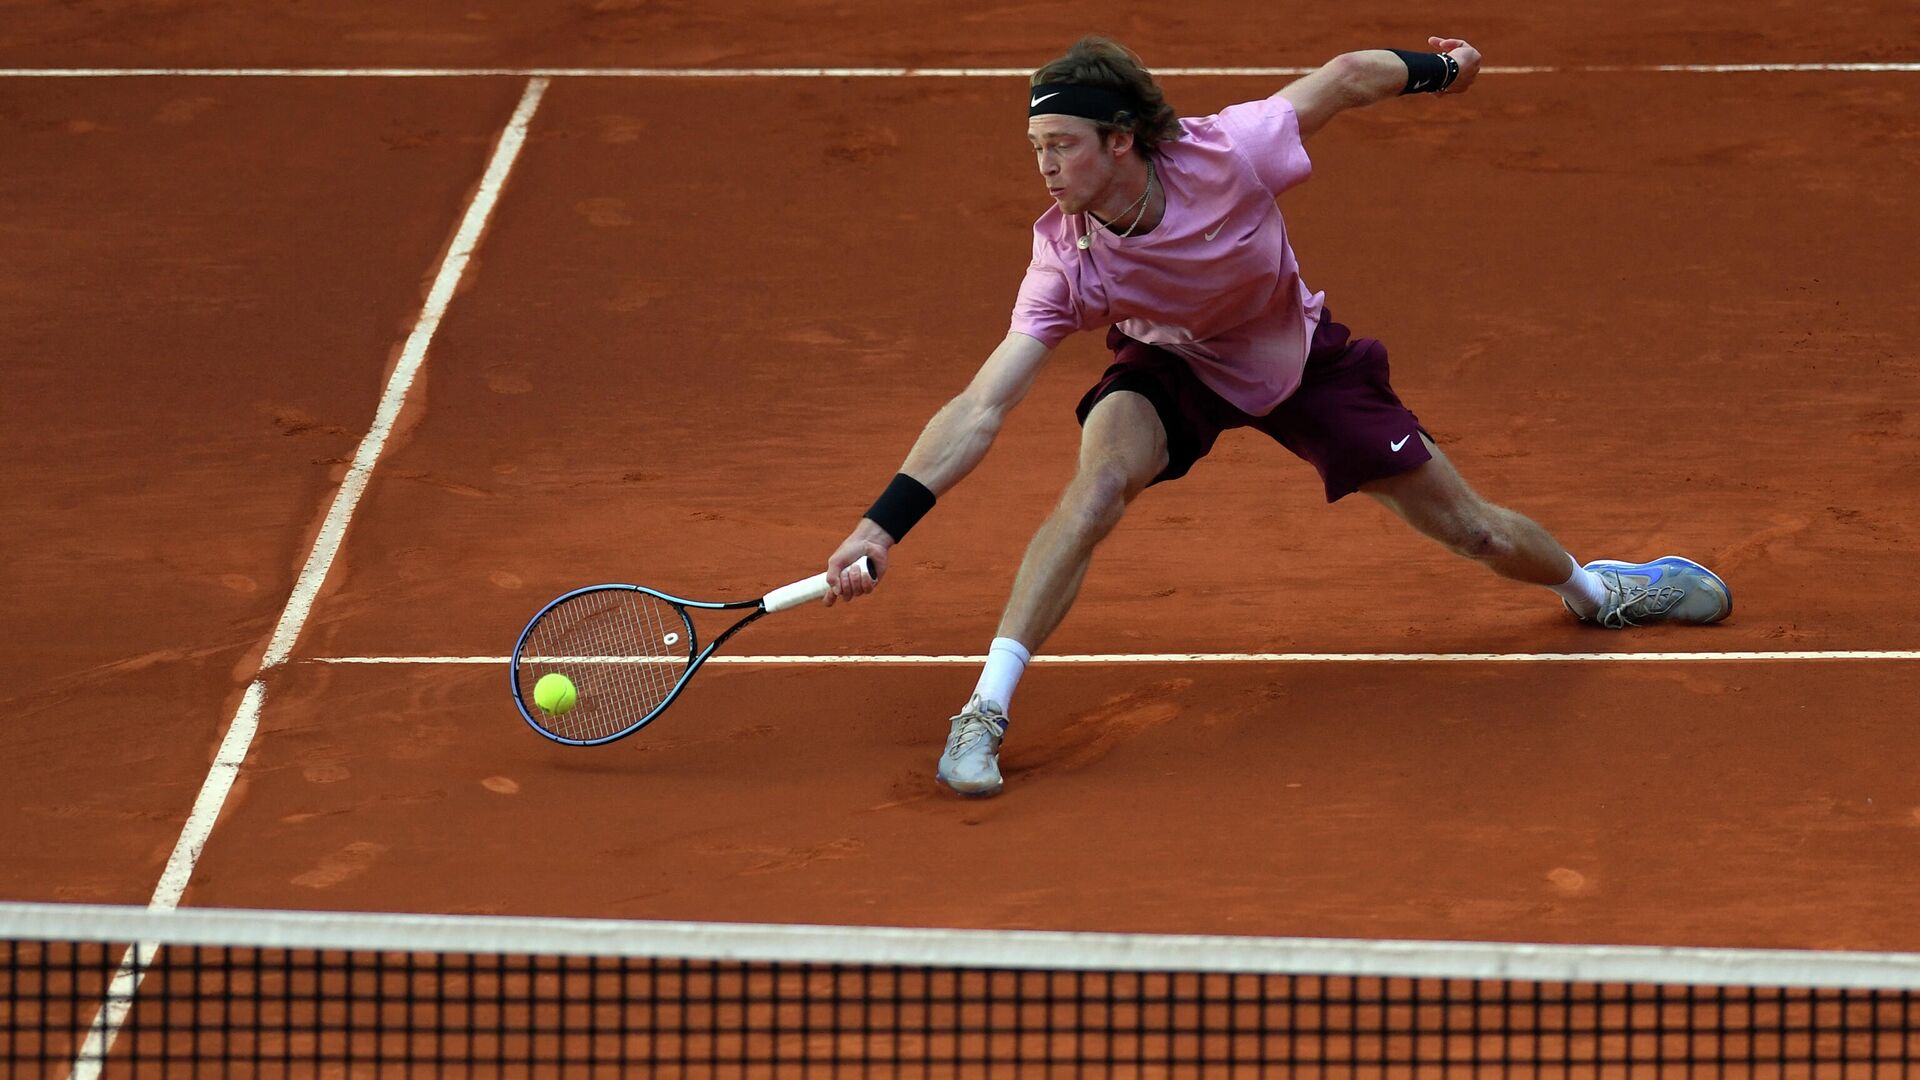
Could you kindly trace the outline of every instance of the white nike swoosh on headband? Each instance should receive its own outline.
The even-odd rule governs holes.
[[[1060,92],[1049,93],[1049,94],[1034,98],[1030,101],[1030,108],[1035,107],[1054,96],[1058,96]]]

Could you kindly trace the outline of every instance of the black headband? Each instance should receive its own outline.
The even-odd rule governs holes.
[[[1068,115],[1111,124],[1123,112],[1138,114],[1138,107],[1121,94],[1099,86],[1075,84],[1046,84],[1029,87],[1029,117],[1044,115]]]

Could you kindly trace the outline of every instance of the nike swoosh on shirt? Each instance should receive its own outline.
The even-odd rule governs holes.
[[[1060,92],[1049,93],[1049,94],[1033,98],[1030,103],[1030,108],[1035,107],[1054,96],[1058,96]]]
[[[1215,238],[1224,226],[1224,220],[1213,230],[1203,235],[1205,240],[1210,241]]]
[[[1411,437],[1410,433],[1408,436],[1403,436],[1400,440],[1396,441],[1390,442],[1390,450],[1398,453]]]

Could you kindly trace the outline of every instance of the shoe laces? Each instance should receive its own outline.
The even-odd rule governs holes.
[[[1650,616],[1657,616],[1669,610],[1685,596],[1685,590],[1675,586],[1662,586],[1652,589],[1641,586],[1626,587],[1621,581],[1618,573],[1609,571],[1602,575],[1610,597],[1616,601],[1603,606],[1599,620],[1606,628],[1617,629],[1639,625],[1639,621]]]
[[[1004,730],[1000,721],[978,708],[971,708],[955,718],[961,722],[951,735],[948,746],[948,754],[957,756],[966,752],[983,739],[998,738]]]

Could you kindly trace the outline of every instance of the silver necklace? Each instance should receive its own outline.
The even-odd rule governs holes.
[[[1156,183],[1156,170],[1151,160],[1147,162],[1148,172],[1147,182],[1142,195],[1135,203],[1131,204],[1115,217],[1115,221],[1129,213],[1133,213],[1134,217],[1125,232],[1113,234],[1121,238],[1131,237],[1143,219]],[[1081,234],[1076,242],[1080,250],[1087,250],[1091,246],[1093,232],[1090,230]],[[1089,211],[1085,216],[1091,219],[1099,229],[1113,232],[1111,225],[1102,221]]]

